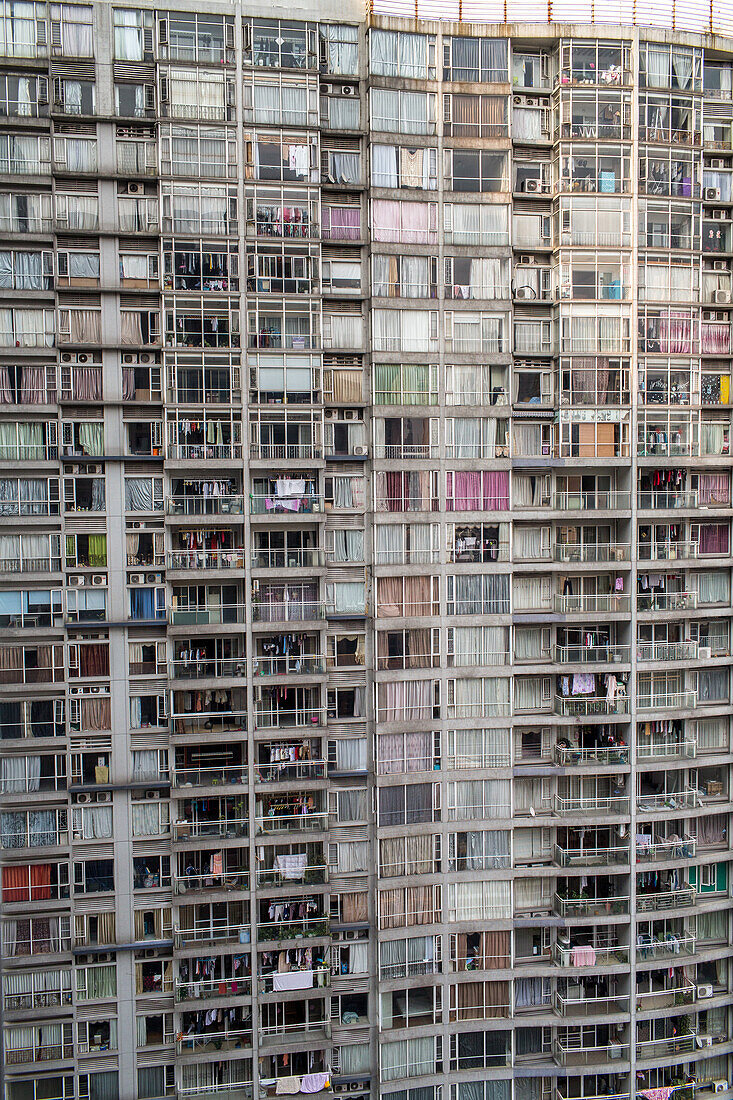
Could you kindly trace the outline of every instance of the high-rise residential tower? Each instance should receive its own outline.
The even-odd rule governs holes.
[[[716,0],[702,11],[626,13],[539,11],[440,5],[325,3],[299,6],[182,0],[176,5],[0,0],[0,710],[1,998],[6,1100],[245,1100],[333,1092],[364,1100],[723,1100],[733,1096],[731,868],[731,322],[733,311],[733,36],[733,18]]]

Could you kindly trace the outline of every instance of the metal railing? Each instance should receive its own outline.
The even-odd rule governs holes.
[[[649,543],[638,543],[638,557],[640,561],[669,560],[676,560],[690,558],[696,558],[698,554],[698,543],[691,541],[656,541]]]
[[[249,494],[249,510],[251,515],[301,516],[305,514],[320,513],[323,509],[323,497],[309,492],[302,493],[304,494],[279,497],[267,494]]]
[[[691,983],[685,983],[681,986],[666,990],[653,990],[648,992],[636,994],[637,1011],[650,1011],[658,1008],[676,1005],[688,1005],[693,1004],[696,998],[696,986]]]
[[[639,812],[687,809],[694,809],[703,805],[701,791],[692,788],[688,788],[683,791],[648,795],[640,795],[637,800],[637,808]]]
[[[284,872],[276,867],[256,870],[256,885],[272,887],[288,886],[293,883],[304,884],[319,884],[327,881],[327,866],[322,864],[304,866],[293,871]]]
[[[637,660],[641,662],[654,661],[680,661],[695,660],[698,655],[698,644],[695,640],[669,643],[660,642],[652,643],[637,643]]]
[[[245,656],[227,658],[213,657],[209,658],[203,657],[196,659],[180,659],[169,662],[169,674],[172,679],[213,678],[242,677],[246,675],[246,660]]]
[[[554,510],[580,512],[590,512],[597,510],[629,511],[631,504],[631,492],[612,489],[605,491],[600,490],[578,491],[557,491],[553,493],[552,501]]]
[[[176,980],[174,988],[176,1001],[181,1001],[199,999],[209,999],[251,994],[252,986],[252,980],[248,975],[241,978],[217,978],[201,981],[190,981]]]
[[[577,970],[578,967],[589,968],[594,966],[625,965],[629,963],[629,948],[625,946],[611,946],[583,949],[573,945],[566,947],[556,943],[553,947],[553,962],[557,965],[563,967],[571,967]],[[574,951],[585,950],[592,953],[587,956],[587,961],[578,958]]]
[[[300,675],[317,675],[325,673],[325,657],[321,654],[306,654],[289,656],[271,657],[264,655],[253,656],[250,660],[252,675],[260,677],[267,676]]]
[[[665,510],[694,509],[698,507],[698,492],[691,490],[669,491],[656,490],[639,490],[637,496],[637,506],[639,510]]]
[[[253,569],[262,568],[276,569],[291,568],[313,568],[322,567],[325,563],[324,551],[319,548],[294,548],[286,550],[267,550],[251,549],[251,565]]]
[[[696,891],[694,887],[682,887],[676,890],[664,891],[652,894],[637,894],[636,905],[637,913],[648,912],[655,912],[695,906],[696,899]]]
[[[189,892],[235,890],[239,891],[248,889],[250,875],[248,870],[223,870],[221,874],[211,874],[196,870],[190,874],[176,874],[172,876],[173,881],[174,893],[179,895]]]
[[[286,782],[296,780],[308,780],[325,778],[327,774],[327,765],[325,761],[319,760],[301,760],[292,762],[282,762],[255,765],[255,781],[264,782]]]
[[[248,781],[248,770],[246,764],[226,766],[190,766],[184,765],[174,766],[171,777],[171,786],[175,788],[202,786],[200,787],[246,785]]]
[[[697,690],[682,690],[663,694],[647,695],[640,692],[637,695],[637,706],[638,710],[694,709],[697,705]]]
[[[598,614],[626,612],[630,611],[630,596],[626,594],[610,592],[612,593],[590,595],[554,594],[554,608],[556,612],[568,614],[580,612]]]
[[[323,453],[322,446],[303,442],[302,444],[250,444],[250,457],[256,459],[286,460],[290,461],[307,460],[321,458]]]
[[[176,712],[172,715],[173,733],[181,735],[203,733],[216,728],[226,732],[244,731],[247,727],[247,712],[233,710],[229,711]]]
[[[555,662],[561,664],[614,663],[628,663],[631,658],[631,647],[627,645],[618,645],[610,642],[606,644],[588,646],[576,645],[571,646],[555,645]]]
[[[231,495],[215,496],[191,495],[175,496],[167,498],[167,510],[169,514],[186,516],[239,515],[243,515],[243,497],[240,493]]]
[[[555,560],[559,562],[578,563],[605,563],[624,562],[630,560],[630,548],[629,544],[613,543],[611,544],[556,544],[554,551]]]
[[[608,996],[595,998],[580,997],[576,998],[563,996],[557,990],[553,994],[552,1004],[555,1011],[559,1016],[580,1016],[584,1017],[619,1013],[628,1011],[629,995]]]
[[[261,704],[256,709],[256,725],[258,729],[325,726],[326,722],[326,712],[325,708],[305,704],[301,707],[290,709],[269,708]]]
[[[229,550],[178,550],[170,552],[167,557],[167,569],[185,571],[228,571],[240,569],[244,569],[245,556],[246,550],[237,548]]]
[[[554,896],[554,912],[563,917],[594,916],[603,916],[616,914],[628,913],[630,900],[628,896],[615,896],[607,898],[571,898],[561,897],[557,892]]]
[[[246,603],[222,603],[213,605],[202,605],[191,607],[171,607],[170,612],[170,619],[171,625],[218,625],[236,623],[243,623],[245,619]]]
[[[328,827],[328,813],[320,811],[316,811],[308,813],[295,813],[287,815],[257,815],[255,819],[258,833],[262,834],[286,832],[325,831]]]
[[[608,698],[560,696],[555,695],[554,713],[561,716],[572,717],[600,716],[604,715],[629,714],[629,699],[625,696],[616,696],[612,701]]]
[[[637,593],[637,610],[641,612],[648,611],[675,611],[694,610],[697,606],[697,593],[691,592],[654,593],[654,591]]]
[[[249,923],[243,925],[215,924],[209,927],[196,928],[174,929],[173,934],[175,946],[179,949],[195,943],[225,943],[236,942],[249,943]]]
[[[637,961],[645,961],[674,958],[680,955],[695,955],[697,939],[695,935],[670,935],[664,939],[654,940],[648,937],[648,942],[642,942],[645,937],[639,937],[636,946]]]
[[[304,975],[311,975],[311,985],[304,985],[300,988],[306,989],[311,988],[324,988],[331,985],[331,967],[324,967],[323,968],[313,969],[309,971],[303,971]],[[286,990],[275,990],[273,987],[275,974],[259,975],[257,979],[258,991],[261,994],[267,994],[275,992],[282,992]],[[294,971],[288,971],[291,975]]]
[[[189,1054],[212,1045],[217,1052],[233,1045],[235,1049],[252,1047],[252,1029],[247,1029],[217,1032],[209,1032],[201,1034],[185,1034],[176,1040],[177,1054]],[[242,988],[242,981],[229,984],[241,987],[235,993],[242,994],[246,991]]]
[[[657,1058],[688,1053],[695,1049],[695,1037],[692,1033],[670,1036],[669,1037],[636,1042],[636,1050],[637,1058],[647,1059],[652,1057]]]
[[[625,764],[629,763],[629,748],[621,745],[617,746],[584,748],[559,745],[555,745],[555,760],[561,767],[576,764],[595,764],[614,765]]]
[[[247,837],[249,828],[249,818],[230,818],[223,817],[219,820],[195,822],[182,821],[174,822],[172,826],[173,840],[184,841],[191,838],[231,839]]]
[[[257,622],[288,623],[288,622],[318,620],[325,617],[325,605],[320,601],[301,599],[296,596],[288,600],[278,601],[260,601],[252,603],[252,621]]]
[[[554,862],[560,867],[577,865],[590,866],[606,866],[614,864],[628,864],[630,860],[630,852],[628,847],[596,847],[567,849],[555,844],[554,849]]]
[[[328,935],[330,927],[329,917],[321,916],[295,920],[258,922],[257,927],[257,937],[259,941],[278,940],[289,938],[294,938],[324,936]]]
[[[574,797],[564,797],[556,794],[554,806],[556,814],[565,815],[589,813],[610,814],[628,814],[630,801],[629,796],[623,795],[616,796]]]
[[[696,853],[697,839],[692,836],[684,839],[680,838],[673,840],[655,842],[648,844],[640,843],[637,837],[636,850],[636,858],[638,862],[673,860],[694,857]]]
[[[652,737],[648,740],[640,736],[637,740],[637,753],[639,758],[671,757],[682,756],[694,759],[697,753],[697,742],[695,738],[687,738],[681,741],[675,741],[659,740]]]
[[[563,1039],[556,1037],[553,1041],[553,1056],[560,1065],[585,1065],[597,1062],[602,1063],[612,1059],[629,1058],[629,1045],[618,1041],[606,1045],[592,1046],[584,1046],[581,1037],[569,1037]]]

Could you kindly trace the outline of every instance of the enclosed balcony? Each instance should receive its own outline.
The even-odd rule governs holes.
[[[242,677],[246,674],[246,658],[243,652],[243,638],[222,636],[210,638],[192,638],[174,641],[174,658],[169,665],[169,674],[172,679],[215,679]]]
[[[191,840],[201,841],[213,837],[230,840],[247,837],[249,828],[249,815],[247,809],[247,800],[246,796],[237,796],[179,800],[174,811],[175,819],[172,823],[173,841],[184,844]]]
[[[305,473],[296,477],[274,477],[253,479],[249,498],[251,515],[284,518],[289,518],[323,511],[323,499],[318,490],[318,475]]]
[[[174,586],[170,616],[171,626],[194,625],[230,625],[244,622],[246,606],[242,599],[238,584],[227,585],[198,585]]]
[[[280,846],[271,845],[258,847],[261,858],[256,874],[255,884],[259,887],[278,887],[285,888],[296,885],[317,885],[326,883],[328,878],[324,852],[324,844],[320,842],[304,842],[294,841]]]
[[[559,1066],[580,1066],[620,1059],[626,1061],[629,1057],[629,1046],[616,1036],[615,1030],[605,1025],[593,1025],[582,1028],[562,1030],[553,1040],[553,1057]]]
[[[560,981],[553,994],[552,1001],[554,1012],[561,1017],[591,1018],[595,1016],[617,1015],[629,1012],[629,995],[616,991],[617,984],[614,978],[597,981],[595,977],[586,983],[582,977],[574,980]]]
[[[269,900],[265,898],[260,900],[257,927],[257,936],[259,941],[281,941],[287,939],[296,939],[328,936],[330,923],[324,909],[323,897],[316,894],[306,895],[289,898],[281,896]]]
[[[258,799],[255,810],[255,818],[258,834],[289,833],[300,833],[306,831],[325,831],[328,826],[328,813],[321,809],[322,801],[322,791],[311,794],[301,794],[294,792],[269,795]]]
[[[171,781],[172,788],[199,787],[205,788],[223,786],[246,786],[248,778],[246,754],[246,746],[237,742],[177,747],[175,754],[175,761]]]
[[[325,614],[325,605],[320,599],[320,586],[318,581],[267,584],[256,580],[253,584],[252,607],[252,618],[255,623],[289,623],[304,622],[322,619]]]
[[[243,498],[237,482],[232,478],[225,477],[209,480],[188,478],[184,479],[176,478],[172,479],[172,495],[168,498],[167,509],[169,515],[189,518],[196,517],[205,517],[225,515],[230,516],[241,516],[243,512]]]
[[[173,931],[176,950],[187,950],[199,944],[206,945],[221,943],[249,943],[250,929],[249,903],[240,901],[222,901],[213,903],[181,904],[178,910],[178,922]]]
[[[220,892],[245,891],[249,889],[250,873],[247,864],[247,851],[241,848],[223,850],[219,848],[178,854],[178,858],[173,877],[174,892],[178,895],[197,893],[215,893]]]
[[[167,556],[168,569],[176,571],[206,571],[243,570],[246,550],[235,545],[241,537],[231,530],[225,529],[219,531],[200,529],[193,538],[191,531],[185,534],[174,527],[171,531],[171,538],[173,549]],[[199,545],[193,547],[182,544],[194,541]]]
[[[257,746],[258,758],[255,768],[255,781],[261,783],[276,783],[326,778],[326,763],[322,756],[322,743],[320,738],[290,739],[259,742]]]

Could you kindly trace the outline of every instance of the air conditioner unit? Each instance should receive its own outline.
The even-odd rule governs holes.
[[[723,272],[728,271],[728,263],[724,260],[717,260],[713,262],[713,270],[716,271]]]
[[[136,362],[136,357],[131,353],[123,353],[122,357],[123,364],[124,363],[130,364]]]
[[[91,793],[87,792],[82,792],[77,795],[76,800],[77,804],[83,805],[91,803],[92,799]]]
[[[140,573],[131,573],[128,579],[128,583],[135,584],[144,584],[144,574]]]
[[[356,87],[352,85],[345,85],[341,87],[341,94],[347,96],[351,96],[356,94]]]
[[[354,420],[357,418],[357,414],[355,410],[343,410],[343,420]]]
[[[98,575],[93,575],[91,579],[92,586],[98,586],[106,584],[106,576],[100,574]]]
[[[149,364],[154,362],[154,358],[152,354],[143,352],[139,354],[138,358],[138,362],[142,364]]]
[[[525,191],[529,193],[536,193],[540,192],[541,188],[541,181],[529,179],[525,181]]]
[[[711,216],[712,220],[726,220],[728,216],[726,210],[722,209],[716,209],[711,212]]]
[[[366,446],[362,445],[354,446],[353,454],[359,456],[365,456],[368,454],[368,450]]]
[[[520,255],[519,262],[520,265],[530,265],[535,262],[534,257],[530,255]]]
[[[102,688],[98,686],[93,686],[89,688],[90,695],[91,694],[99,694],[102,692]]]
[[[704,197],[705,201],[720,201],[721,196],[721,192],[720,188],[710,187],[706,187],[704,190]]]
[[[326,84],[321,84],[320,89],[321,94],[325,94],[327,95],[332,93],[335,87],[331,84],[325,83]]]
[[[149,800],[152,799],[158,800],[160,797],[160,790],[149,790],[145,792],[145,798]]]
[[[128,194],[133,195],[137,195],[143,193],[144,189],[144,184],[137,182],[128,182],[126,189]]]
[[[714,301],[718,304],[731,304],[731,292],[726,290],[719,289],[714,292]]]
[[[516,294],[516,298],[520,300],[531,300],[535,298],[535,292],[530,286],[522,286],[517,289]]]
[[[67,585],[76,587],[80,586],[84,586],[85,582],[85,577],[82,575],[71,575],[67,577]]]
[[[710,659],[712,655],[712,648],[708,646],[704,647],[699,647],[698,651],[698,655],[700,659]]]
[[[96,797],[96,803],[108,803],[112,801],[112,792],[106,791],[102,792],[97,792]]]
[[[710,167],[715,169],[724,168],[725,166],[725,161],[722,159],[713,159],[710,163]]]
[[[336,410],[330,409],[326,409],[324,412],[324,420],[331,420],[335,419],[337,415]]]
[[[713,1086],[715,1094],[716,1093],[727,1091],[729,1087],[729,1081],[722,1079],[718,1079],[713,1081]]]
[[[696,995],[698,999],[706,999],[713,996],[713,985],[708,983],[696,986]]]
[[[64,352],[61,356],[61,361],[67,363],[72,362],[73,358],[72,354],[68,352]]]

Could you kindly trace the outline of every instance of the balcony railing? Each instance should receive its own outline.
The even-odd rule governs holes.
[[[648,611],[677,611],[694,610],[697,606],[697,592],[687,592],[655,593],[651,591],[647,593],[637,593],[637,610],[641,612]]]
[[[231,766],[191,766],[183,765],[174,767],[171,779],[171,786],[177,788],[196,786],[206,787],[219,786],[247,785],[248,780],[248,770],[246,764]]]
[[[252,990],[252,982],[250,977],[246,976],[241,978],[224,978],[199,981],[192,982],[177,980],[174,987],[176,1001],[183,1001],[197,999],[208,999],[246,995],[250,995]],[[251,1030],[246,1033],[251,1036]]]
[[[322,602],[294,597],[288,600],[274,601],[258,601],[252,603],[252,618],[254,622],[285,623],[289,622],[318,620],[325,617],[325,606]]]
[[[614,663],[628,663],[631,658],[631,647],[627,645],[618,645],[614,643],[602,644],[604,645],[586,646],[555,646],[555,662],[561,664]]]
[[[168,513],[172,515],[192,516],[233,515],[243,515],[243,495],[233,494],[215,497],[210,497],[199,495],[174,496],[168,498]]]
[[[579,1016],[584,1018],[592,1016],[614,1014],[628,1011],[628,995],[597,997],[599,998],[571,997],[564,996],[555,990],[553,997],[553,1007],[556,1013],[561,1016]]]
[[[569,717],[579,717],[629,714],[629,698],[617,696],[613,699],[593,697],[585,697],[559,696],[555,695],[554,714]]]
[[[328,918],[324,916],[294,920],[261,922],[257,924],[257,936],[259,941],[277,940],[293,938],[324,936],[329,934],[330,923]]]
[[[215,1032],[206,1032],[199,1035],[188,1033],[176,1040],[177,1054],[191,1054],[200,1049],[210,1051],[213,1044],[215,1050],[248,1048],[252,1046],[252,1029]],[[235,994],[242,994],[248,991],[242,987],[246,984],[241,981],[232,983],[228,982],[223,984],[236,986]],[[222,994],[229,996],[233,994]]]
[[[691,983],[685,983],[680,986],[666,990],[659,990],[636,994],[637,1011],[652,1011],[656,1009],[671,1006],[692,1005],[696,998],[696,987]]]
[[[588,814],[629,814],[629,796],[622,795],[616,796],[569,797],[555,795],[555,812],[559,815]]]
[[[636,849],[636,858],[638,862],[664,861],[688,858],[692,858],[696,855],[697,842],[696,838],[692,837],[649,843],[641,842],[637,836]]]
[[[318,548],[293,548],[286,550],[266,550],[252,549],[251,554],[251,565],[253,569],[316,568],[324,566],[325,562],[324,550]]]
[[[309,443],[277,444],[262,444],[250,444],[250,457],[254,459],[295,461],[317,459],[322,458],[323,450],[320,445]]]
[[[661,642],[653,643],[637,643],[637,660],[641,662],[664,661],[662,662],[695,660],[698,656],[698,643],[694,641],[682,641],[684,642],[666,643]]]
[[[676,935],[670,934],[662,939],[652,939],[647,936],[639,936],[636,945],[636,955],[638,961],[646,961],[672,958],[681,955],[694,955],[696,951],[696,935]]]
[[[331,985],[331,967],[325,967],[316,969],[296,971],[290,970],[287,974],[295,976],[292,985],[283,985],[281,989],[274,988],[278,984],[276,980],[277,975],[271,974],[259,976],[257,980],[259,994],[266,994],[283,992],[289,989],[303,989],[324,988]],[[300,984],[295,983],[300,977]]]
[[[204,733],[213,729],[219,729],[225,732],[231,732],[244,731],[247,727],[247,717],[246,712],[238,711],[203,711],[190,713],[182,712],[176,712],[173,716],[173,733],[180,735]]]
[[[74,1045],[72,1041],[46,1042],[41,1037],[34,1038],[31,1045],[19,1047],[13,1046],[6,1050],[7,1066],[14,1066],[29,1063],[40,1063],[51,1061],[71,1059],[74,1055]],[[6,1031],[6,1043],[10,1037]],[[31,1032],[35,1033],[35,1028],[29,1028]]]
[[[230,550],[179,550],[169,553],[167,559],[168,568],[172,570],[189,571],[228,571],[240,569],[244,569],[245,555],[246,551],[242,549],[232,549]]]
[[[637,739],[637,753],[640,758],[648,758],[683,757],[694,758],[697,753],[697,743],[695,739],[689,737],[680,741],[660,740],[653,737],[647,739],[642,737]]]
[[[172,679],[178,679],[242,677],[246,674],[246,660],[244,656],[230,658],[204,657],[197,659],[180,659],[169,662],[169,674]]]
[[[560,745],[555,745],[555,759],[557,764],[563,766],[583,764],[597,764],[612,765],[627,764],[629,760],[629,750],[627,746],[619,746],[584,748],[578,748]]]
[[[696,509],[698,505],[698,491],[670,491],[656,490],[639,490],[637,500],[638,510],[663,510]]]
[[[666,1038],[642,1041],[636,1043],[636,1053],[638,1059],[662,1058],[671,1055],[678,1055],[691,1052],[695,1049],[695,1036],[690,1033],[682,1035],[676,1035]]]
[[[292,868],[285,866],[281,868],[275,867],[256,870],[256,885],[270,887],[290,886],[294,883],[303,884],[321,884],[327,881],[327,868],[325,864],[305,865]]]
[[[624,965],[629,963],[629,948],[624,946],[593,947],[576,945],[567,947],[556,943],[553,947],[553,962],[560,967],[587,968],[595,966]]]
[[[628,913],[630,900],[628,896],[615,896],[607,898],[571,898],[563,897],[555,893],[553,907],[555,912],[564,918],[586,916],[592,917]]]
[[[670,891],[666,891],[650,894],[637,894],[637,913],[648,912],[656,912],[694,906],[696,901],[696,889],[689,886]]]
[[[695,709],[697,702],[697,690],[682,690],[663,694],[648,695],[639,692],[637,696],[637,706],[639,710]]]
[[[215,625],[241,623],[245,622],[246,604],[242,603],[221,603],[210,605],[201,605],[189,607],[173,607],[170,611],[170,619],[171,625]]]
[[[630,548],[628,544],[615,543],[609,544],[555,544],[554,559],[559,562],[578,563],[607,563],[624,562],[630,560]]]
[[[230,839],[247,837],[249,828],[249,818],[229,818],[222,816],[220,820],[191,822],[187,821],[177,821],[172,824],[173,840],[182,841],[195,838],[199,839],[203,838]]]
[[[242,925],[216,924],[207,927],[174,929],[174,944],[178,949],[197,943],[213,944],[218,943],[224,943],[249,942],[249,921]]]
[[[190,892],[228,891],[240,891],[249,889],[249,871],[235,869],[233,870],[223,870],[221,874],[211,874],[196,870],[189,874],[177,874],[173,876],[174,893],[181,895]]]
[[[279,498],[273,495],[261,494],[249,494],[250,515],[269,515],[288,516],[318,513],[323,510],[323,497],[312,493],[305,493],[299,496],[285,497]]]
[[[325,673],[325,657],[320,654],[307,654],[278,657],[270,657],[262,655],[251,657],[251,671],[253,676],[314,675],[319,675]]]
[[[327,765],[325,761],[319,760],[303,760],[294,762],[283,762],[267,764],[260,764],[255,766],[255,780],[261,782],[287,782],[295,780],[306,780],[321,779],[327,777]]]
[[[553,1042],[553,1055],[558,1064],[565,1066],[584,1065],[595,1063],[604,1063],[612,1059],[629,1059],[629,1045],[616,1040],[607,1045],[595,1046],[584,1046],[581,1037],[568,1037],[564,1038],[556,1037]]]
[[[702,794],[698,789],[688,788],[683,791],[664,794],[642,795],[638,796],[637,807],[640,813],[652,811],[688,809],[694,809],[703,805]]]
[[[173,461],[242,460],[242,445],[238,443],[177,444],[169,441],[166,450],[166,458]]]
[[[638,557],[640,561],[695,559],[698,553],[698,543],[690,541],[657,541],[649,543],[638,543]]]
[[[328,827],[328,814],[323,812],[313,812],[311,813],[298,813],[279,815],[257,815],[256,820],[258,834],[285,833],[311,831],[325,831]]]
[[[621,491],[612,489],[607,491],[593,490],[587,492],[579,491],[556,491],[553,495],[553,506],[555,510],[579,512],[591,512],[595,510],[608,511],[629,511],[631,504],[631,494],[627,491]]]
[[[584,612],[582,613],[599,614],[628,612],[630,608],[630,596],[614,592],[605,594],[589,595],[555,594],[554,599],[554,608],[556,612],[566,614]]]
[[[39,573],[61,572],[61,558],[50,554],[38,557],[25,555],[21,553],[21,557],[6,558],[0,562],[0,574]]]
[[[261,704],[257,707],[256,718],[256,724],[258,729],[322,726],[326,725],[326,709],[316,706],[311,707],[306,705],[295,708],[287,708],[268,707]]]
[[[577,865],[588,866],[605,866],[617,864],[628,864],[630,860],[629,847],[612,847],[564,848],[555,844],[554,851],[554,861],[557,866],[564,867]]]

